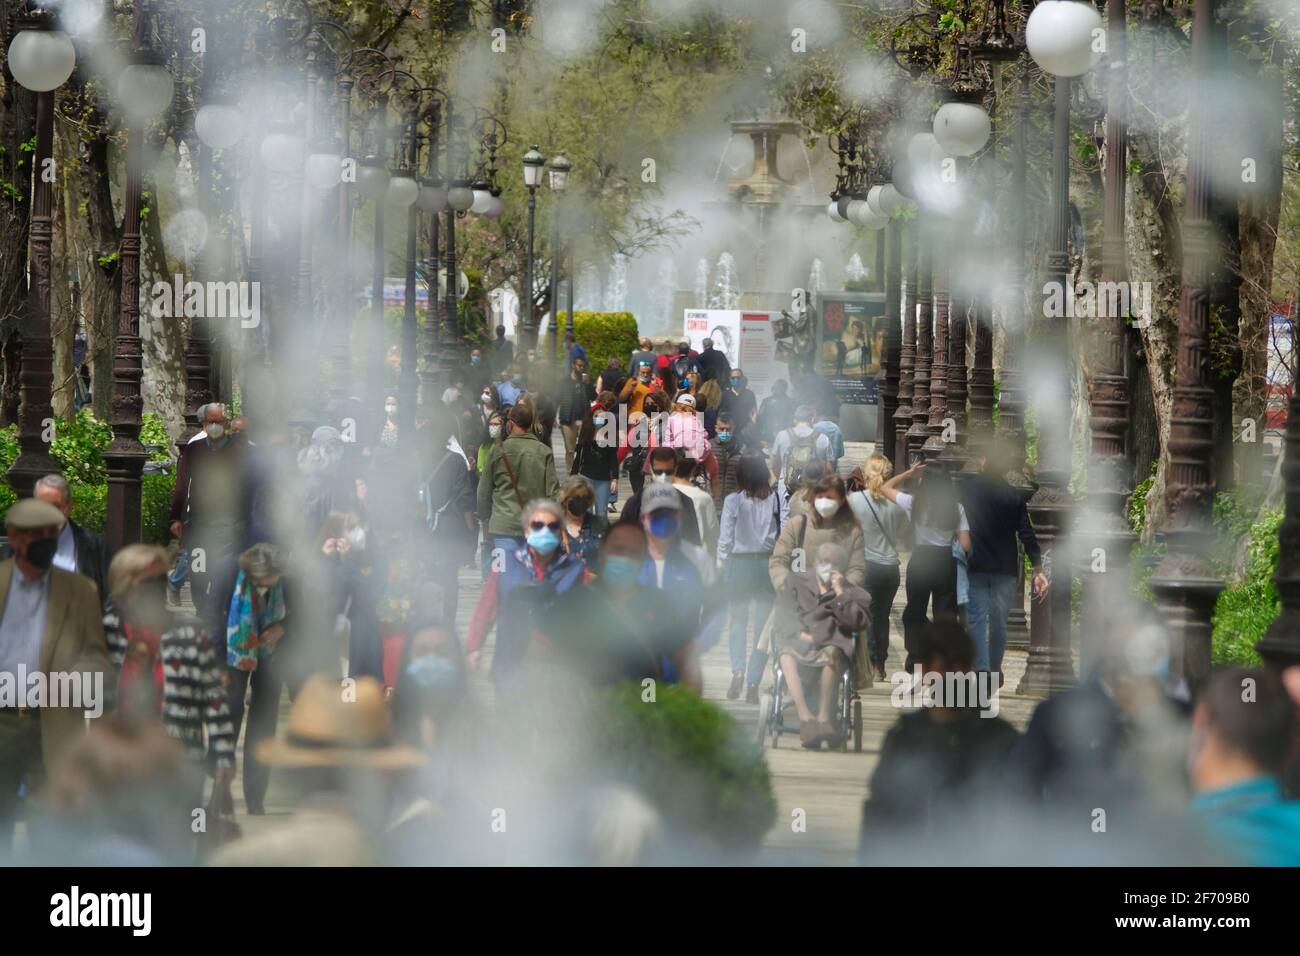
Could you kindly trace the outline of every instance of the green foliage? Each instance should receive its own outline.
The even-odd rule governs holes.
[[[60,464],[64,477],[72,484],[98,484],[107,480],[103,454],[112,440],[112,430],[109,425],[96,419],[89,409],[83,409],[70,421],[58,421],[54,428],[54,440],[51,446],[51,454]]]
[[[721,708],[680,687],[659,687],[655,702],[643,703],[641,685],[627,684],[609,691],[602,700],[593,727],[596,766],[613,780],[635,787],[663,814],[671,828],[735,853],[756,850],[775,818],[776,806],[768,771],[760,750]]]
[[[1135,486],[1128,500],[1127,515],[1129,524],[1133,531],[1140,536],[1144,533],[1146,525],[1146,499],[1154,484],[1157,464],[1153,462],[1150,476]]]
[[[1276,571],[1280,549],[1278,533],[1283,517],[1281,509],[1267,513],[1250,528],[1249,558],[1244,578],[1225,589],[1218,598],[1213,619],[1213,661],[1217,664],[1257,665],[1261,660],[1254,650],[1255,643],[1261,638],[1277,616],[1280,604],[1273,578]]]
[[[586,350],[591,368],[595,370],[603,368],[610,357],[615,357],[625,363],[629,355],[636,349],[638,341],[638,328],[636,318],[629,312],[608,312],[576,311],[574,315],[574,329],[577,340]],[[568,312],[561,312],[560,321],[567,327]]]
[[[111,426],[96,419],[88,409],[82,409],[72,421],[57,421],[51,452],[70,484],[73,497],[72,520],[92,530],[102,533],[105,526],[107,499],[107,474],[103,455],[112,439]],[[163,475],[147,475],[142,478],[142,538],[147,543],[165,543],[168,535],[167,522],[175,473]],[[153,412],[143,415],[141,438],[142,443],[162,445],[161,449],[151,453],[150,458],[161,461],[169,458],[169,439],[163,420]],[[0,430],[0,468],[7,470],[18,455],[17,425]],[[0,483],[0,520],[16,499],[13,490],[5,483]]]

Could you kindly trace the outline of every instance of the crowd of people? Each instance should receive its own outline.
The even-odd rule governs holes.
[[[629,358],[608,355],[598,370],[571,334],[559,362],[513,347],[500,327],[432,404],[399,421],[399,394],[385,395],[381,412],[354,398],[328,405],[312,423],[254,414],[236,424],[220,403],[198,409],[199,432],[181,448],[169,518],[173,546],[129,545],[110,557],[97,535],[72,523],[69,483],[51,474],[5,517],[11,558],[0,565],[0,669],[104,674],[107,718],[84,735],[76,708],[0,708],[0,851],[23,814],[33,841],[52,838],[94,787],[124,786],[126,754],[139,751],[141,767],[174,766],[167,813],[131,817],[127,843],[213,854],[226,862],[313,860],[324,834],[354,863],[384,859],[363,833],[383,831],[386,846],[437,850],[439,811],[458,799],[454,767],[476,732],[468,675],[487,672],[498,722],[523,743],[544,732],[537,719],[561,672],[574,693],[631,682],[703,692],[701,657],[726,635],[730,700],[756,705],[775,662],[786,676],[803,748],[816,751],[842,742],[829,708],[846,672],[860,689],[888,680],[892,608],[903,587],[902,650],[906,672],[983,675],[995,691],[1002,682],[1008,612],[1023,566],[1036,600],[1051,588],[1021,491],[1007,479],[1017,464],[996,444],[972,446],[966,473],[921,463],[899,474],[877,453],[852,468],[823,381],[776,382],[762,402],[719,348],[642,339]],[[976,802],[1010,786],[1025,804],[1083,801],[1091,786],[1128,787],[1142,726],[1191,727],[1194,805],[1253,862],[1300,861],[1300,819],[1283,786],[1296,739],[1295,687],[1270,674],[1252,672],[1267,720],[1248,720],[1232,702],[1231,675],[1218,675],[1189,717],[1186,695],[1134,671],[1117,638],[1097,674],[1039,708],[1024,736],[1002,718],[943,699],[903,716],[887,735],[863,816],[863,854],[885,833],[970,819]],[[241,766],[245,813],[263,815],[272,767],[296,771],[303,801],[292,826],[260,848],[219,837],[221,825],[234,834],[236,765]],[[206,809],[214,838],[196,848],[145,838],[177,807]],[[463,636],[457,624],[462,576],[478,574],[483,583]],[[371,769],[386,793],[357,810],[354,773]],[[94,839],[83,845],[118,863],[134,856]],[[291,697],[289,726],[276,735],[282,695]],[[559,426],[564,468],[558,469],[552,431]],[[34,795],[54,794],[38,812]]]

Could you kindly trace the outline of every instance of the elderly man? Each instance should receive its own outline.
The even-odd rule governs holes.
[[[103,539],[100,535],[75,523],[71,518],[73,501],[69,484],[60,474],[49,474],[38,480],[34,489],[34,497],[52,505],[60,511],[66,520],[59,536],[53,566],[62,570],[82,574],[95,582],[102,601],[107,597],[106,584],[108,560]]]
[[[35,498],[16,502],[7,512],[5,522],[13,557],[0,563],[0,848],[9,842],[20,785],[26,781],[30,793],[40,784],[45,767],[53,764],[85,729],[85,713],[98,716],[103,707],[104,673],[110,668],[99,595],[88,577],[53,567],[59,538],[66,520],[57,507]],[[32,675],[42,675],[46,691],[43,700],[33,693]]]
[[[224,406],[217,404],[206,405],[202,421],[204,440],[187,444],[180,455],[170,514],[170,529],[190,556],[191,596],[198,616],[210,634],[224,634],[226,613],[237,573],[236,560],[246,545],[247,530],[250,523],[253,485],[250,479],[248,445],[242,436],[230,434]]]

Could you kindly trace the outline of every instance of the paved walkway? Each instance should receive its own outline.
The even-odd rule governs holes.
[[[761,858],[763,862],[851,863],[855,858],[862,805],[885,733],[902,712],[891,703],[889,683],[862,692],[864,733],[862,753],[814,752],[801,749],[796,736],[783,736],[778,747],[765,749],[778,804],[777,819],[767,838]],[[737,720],[747,739],[757,736],[758,706],[724,699],[731,672],[725,638],[703,656],[704,697],[716,701]],[[263,818],[245,816],[240,783],[235,784],[236,812],[246,834],[254,835],[281,822],[293,808],[282,782],[274,772]],[[463,636],[482,586],[477,569],[461,569],[457,627]],[[1000,698],[1001,715],[1023,729],[1037,700],[1004,691]],[[903,595],[902,589],[895,601],[887,673],[903,669],[900,615]],[[1024,671],[1026,658],[1024,650],[1009,649],[1004,664],[1007,688],[1016,688]],[[838,469],[845,476],[871,453],[871,443],[850,443]],[[473,693],[486,703],[493,693],[483,670],[473,678]],[[557,428],[554,437],[558,470],[564,478],[562,438]],[[288,705],[287,696],[281,702],[281,730]],[[801,831],[795,829],[796,816],[805,825]]]

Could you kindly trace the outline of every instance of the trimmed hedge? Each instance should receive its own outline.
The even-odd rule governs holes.
[[[105,526],[107,475],[103,454],[112,439],[111,426],[95,418],[88,409],[82,409],[73,420],[56,422],[51,452],[71,486],[73,501],[72,519],[84,527],[102,533]],[[168,537],[168,515],[175,478],[173,474],[145,475],[142,480],[142,538],[147,543],[165,543]],[[169,459],[170,442],[162,419],[152,412],[143,416],[141,441],[148,445],[161,445],[163,450],[150,453],[153,460]],[[17,425],[0,430],[0,467],[6,472],[18,455]],[[6,483],[0,482],[0,522],[16,499],[14,492]]]
[[[577,311],[574,315],[574,331],[578,342],[586,351],[593,381],[597,372],[604,367],[610,357],[616,357],[625,367],[631,354],[637,347],[639,337],[637,321],[631,312],[611,312]],[[551,353],[551,332],[538,345],[539,353],[548,357]],[[568,311],[559,313],[560,333],[561,338],[567,328]]]

